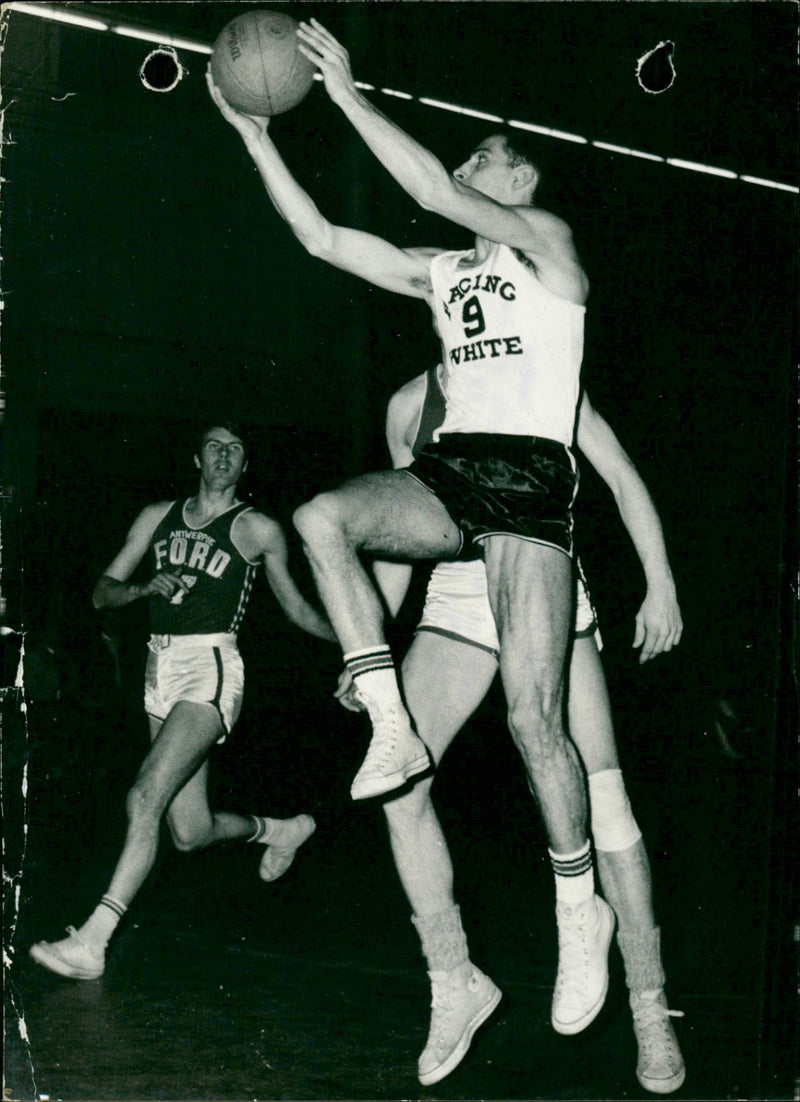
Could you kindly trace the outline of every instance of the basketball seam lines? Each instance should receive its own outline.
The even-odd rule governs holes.
[[[272,115],[273,102],[265,64],[265,54],[262,42],[262,29],[263,23],[260,21],[256,21],[256,35],[258,47],[260,64],[262,69],[263,85],[266,93],[269,106],[269,114]]]

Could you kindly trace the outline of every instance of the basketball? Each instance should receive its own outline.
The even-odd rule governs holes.
[[[256,116],[273,116],[287,111],[302,101],[312,87],[316,66],[298,51],[296,33],[298,24],[290,15],[266,10],[255,10],[241,14],[227,24],[216,39],[210,61],[211,75],[223,96],[236,110]]]

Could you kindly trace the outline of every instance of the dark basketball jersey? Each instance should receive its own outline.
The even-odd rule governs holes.
[[[445,415],[445,400],[439,379],[439,369],[437,365],[426,372],[426,391],[419,418],[416,435],[412,447],[412,453],[415,459],[426,445],[432,442],[434,431],[441,426]]]
[[[166,571],[178,575],[188,590],[176,592],[170,601],[159,595],[150,598],[150,625],[152,633],[177,635],[231,633],[237,632],[244,616],[258,564],[246,561],[232,542],[231,533],[236,518],[252,507],[243,503],[233,506],[200,528],[187,526],[184,516],[184,501],[175,501],[153,532],[151,548],[156,572]]]

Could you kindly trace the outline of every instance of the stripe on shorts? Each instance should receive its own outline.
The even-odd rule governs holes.
[[[481,650],[489,654],[495,659],[499,659],[499,649],[480,642],[463,634],[433,625],[427,624],[420,624],[416,629],[416,633],[427,632],[438,635]]]
[[[211,703],[217,710],[222,718],[221,704],[224,676],[224,667],[219,647],[214,647],[213,652],[217,668],[217,689],[214,697]],[[223,720],[223,727],[225,727],[224,718]]]

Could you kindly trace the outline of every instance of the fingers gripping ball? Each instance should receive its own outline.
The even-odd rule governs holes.
[[[255,10],[239,15],[226,25],[216,40],[210,62],[211,72],[214,82],[224,97],[236,110],[256,116],[273,116],[287,111],[298,104],[309,93],[317,67],[297,49],[297,22],[287,14],[263,10]]]

